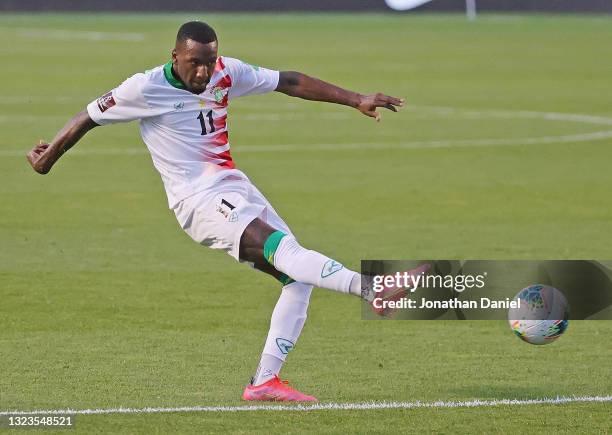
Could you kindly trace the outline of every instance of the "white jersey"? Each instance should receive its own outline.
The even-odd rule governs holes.
[[[218,179],[221,171],[225,175],[232,173],[243,177],[242,172],[235,169],[235,164],[231,156],[227,122],[227,107],[230,99],[251,94],[259,94],[275,90],[278,84],[279,72],[247,64],[239,60],[226,57],[218,57],[214,72],[209,83],[201,94],[193,94],[186,90],[181,82],[173,75],[170,62],[143,73],[133,75],[116,88],[89,104],[87,110],[91,119],[99,125],[136,120],[140,120],[141,136],[151,154],[154,165],[160,174],[167,194],[169,207],[173,208],[182,200],[205,189]]]

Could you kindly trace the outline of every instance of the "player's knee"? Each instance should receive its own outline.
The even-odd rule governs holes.
[[[240,258],[255,263],[259,262],[262,256],[264,246],[266,241],[276,230],[260,219],[256,217],[245,229],[240,238]]]

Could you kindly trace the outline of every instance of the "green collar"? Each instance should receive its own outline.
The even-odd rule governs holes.
[[[176,88],[186,90],[185,86],[179,79],[174,76],[172,69],[172,62],[170,59],[164,66],[164,73],[165,77],[169,84]]]

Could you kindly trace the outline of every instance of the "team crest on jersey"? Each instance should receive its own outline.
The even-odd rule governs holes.
[[[112,92],[113,91],[110,91],[99,98],[98,97],[97,103],[98,107],[102,113],[109,109],[110,108],[116,105],[116,103],[113,97]]]
[[[227,92],[227,89],[224,89],[219,87],[215,87],[212,92],[214,98],[217,103],[221,103],[225,96]]]
[[[184,107],[184,102],[177,102],[173,104],[175,105],[174,106],[175,110],[182,110]]]

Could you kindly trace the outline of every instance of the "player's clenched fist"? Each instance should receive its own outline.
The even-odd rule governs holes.
[[[62,129],[55,137],[50,144],[40,140],[38,144],[27,154],[27,160],[35,171],[41,174],[47,174],[60,157],[74,145],[85,133],[98,125],[89,116],[87,110],[83,110],[68,121]]]
[[[26,156],[28,161],[34,170],[40,174],[44,174],[48,173],[51,167],[49,163],[49,157],[46,152],[50,145],[46,143],[41,140]]]

